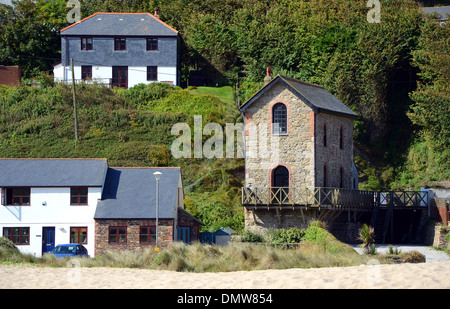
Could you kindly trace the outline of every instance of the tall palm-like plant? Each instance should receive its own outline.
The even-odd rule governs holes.
[[[374,238],[374,228],[364,223],[359,231],[359,233],[358,240],[362,241],[361,247],[363,248],[366,254],[370,254],[370,246],[372,242],[373,244]]]

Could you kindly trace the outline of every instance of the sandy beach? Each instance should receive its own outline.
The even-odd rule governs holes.
[[[348,288],[357,289],[446,289],[450,288],[450,262],[437,262],[435,263],[372,265],[364,265],[349,267],[248,271],[244,271],[221,273],[189,273],[166,271],[117,268],[56,268],[29,266],[18,266],[0,265],[0,289],[69,289],[73,288],[96,289],[196,289],[259,289],[344,289]]]

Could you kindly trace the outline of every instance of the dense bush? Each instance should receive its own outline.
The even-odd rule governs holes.
[[[305,239],[306,232],[297,228],[291,228],[287,229],[279,229],[269,230],[266,237],[268,240],[275,244],[280,244],[284,245],[289,246],[295,243],[298,243]]]

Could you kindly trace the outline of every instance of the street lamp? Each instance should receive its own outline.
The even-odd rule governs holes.
[[[162,173],[158,171],[152,174],[155,176],[156,182],[156,246],[155,250],[158,251],[159,251],[158,244],[158,226],[159,208],[159,181],[162,174]]]

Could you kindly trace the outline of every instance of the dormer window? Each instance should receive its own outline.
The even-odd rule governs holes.
[[[117,51],[122,51],[126,50],[126,38],[115,38],[114,41],[114,50]]]
[[[273,134],[287,134],[287,109],[285,104],[281,103],[277,103],[273,106],[272,111],[272,130]]]

